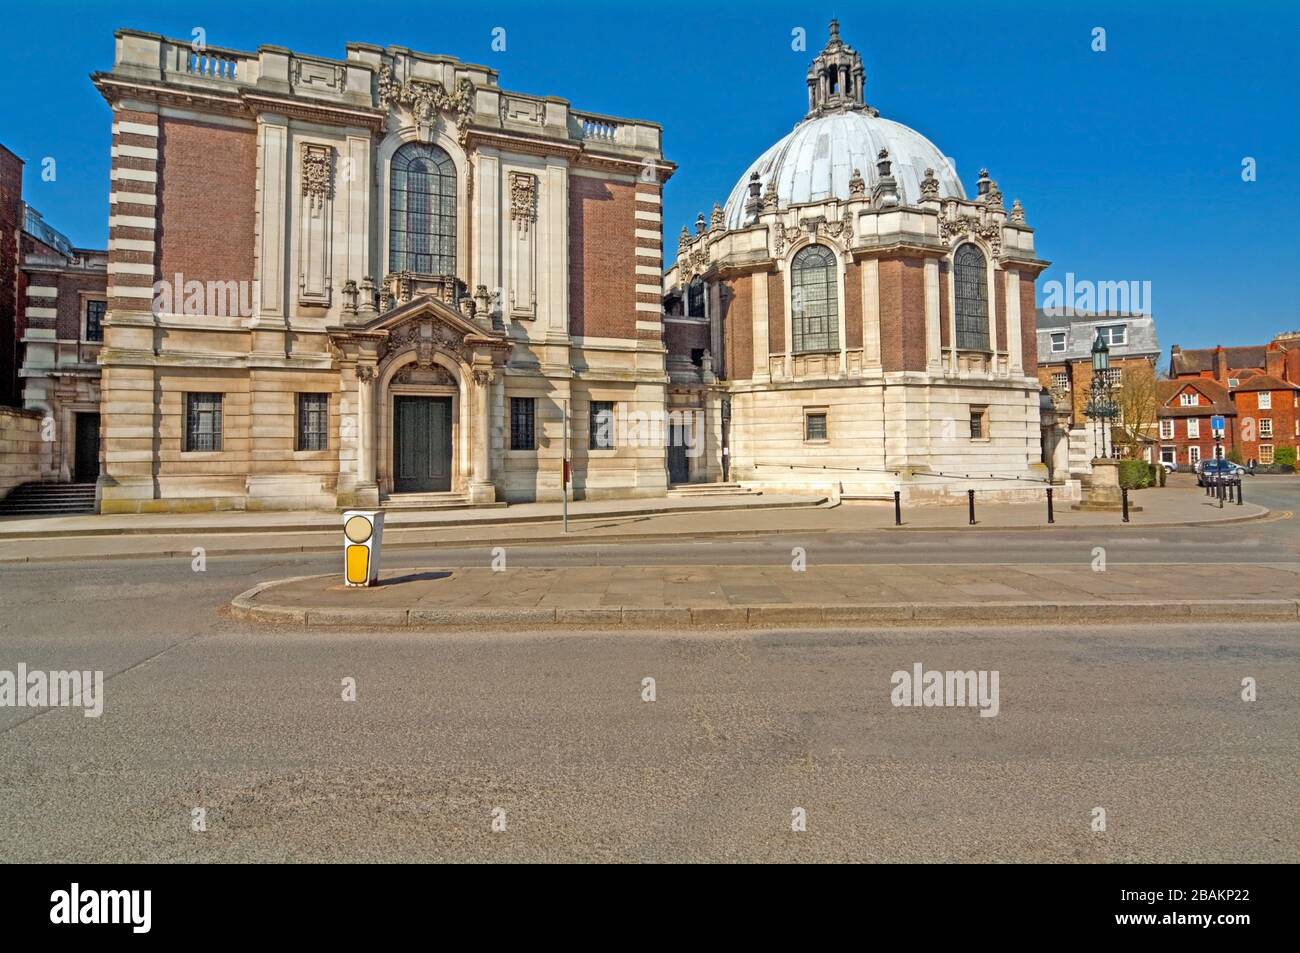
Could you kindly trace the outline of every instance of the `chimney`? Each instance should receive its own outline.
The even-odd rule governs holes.
[[[1220,345],[1215,348],[1212,367],[1213,373],[1213,379],[1226,386],[1228,375],[1228,371],[1225,348]]]
[[[1171,346],[1169,374],[1170,379],[1177,379],[1180,375],[1177,366],[1178,358],[1182,350],[1180,345],[1175,344]]]
[[[1285,360],[1285,352],[1275,344],[1271,343],[1266,347],[1265,364],[1265,372],[1269,375],[1283,380],[1285,376],[1284,364]]]

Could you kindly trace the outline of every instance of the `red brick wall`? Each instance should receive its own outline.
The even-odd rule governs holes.
[[[861,265],[857,263],[850,263],[846,266],[844,291],[845,305],[845,346],[850,349],[861,348],[863,343],[863,314],[861,288]]]
[[[689,360],[692,349],[708,349],[710,334],[708,323],[688,323],[666,322],[664,326],[664,337],[669,357],[678,357]]]
[[[254,276],[256,152],[256,132],[167,118],[160,121],[158,203],[158,270],[162,280],[173,281],[176,273],[183,274],[185,281],[251,281]],[[119,215],[141,214],[133,211],[139,206],[118,204],[116,210]]]
[[[723,312],[723,324],[725,339],[725,377],[732,380],[749,380],[753,377],[752,323],[753,319],[751,282],[755,276],[746,275],[723,282],[728,294],[724,295]]]
[[[0,146],[0,405],[20,407],[21,397],[17,378],[19,326],[22,310],[26,307],[19,297],[20,292],[25,295],[25,288],[20,288],[20,276],[18,254],[18,237],[22,224],[21,192],[22,186],[23,161]]]
[[[926,363],[924,281],[924,261],[919,259],[882,259],[880,265],[881,359],[885,371],[911,370],[924,370]]]
[[[1020,274],[1020,311],[1022,360],[1025,376],[1035,376],[1037,368],[1036,294],[1035,290],[1036,276],[1023,271]]]
[[[659,296],[639,296],[635,290],[636,206],[634,195],[638,185],[574,175],[569,184],[570,333],[576,336],[636,338],[636,303],[638,299],[659,301]],[[655,231],[654,222],[645,226]]]
[[[1274,448],[1298,446],[1295,431],[1297,412],[1295,405],[1295,391],[1271,391],[1271,408],[1259,409],[1259,391],[1237,391],[1232,396],[1237,412],[1238,431],[1236,445],[1244,460],[1254,459],[1260,461],[1259,446],[1263,444],[1271,444]],[[1262,436],[1262,427],[1261,421],[1265,419],[1272,421],[1272,438]],[[1247,425],[1248,418],[1254,420],[1253,428]],[[1247,440],[1248,436],[1255,439]]]

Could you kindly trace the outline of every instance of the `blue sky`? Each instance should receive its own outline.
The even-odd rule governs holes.
[[[806,106],[803,71],[824,42],[829,16],[838,15],[844,39],[862,53],[868,73],[867,99],[887,117],[914,126],[954,159],[969,193],[981,166],[987,166],[1009,200],[1022,199],[1042,256],[1054,262],[1039,283],[1074,273],[1078,279],[1150,281],[1161,344],[1191,346],[1259,342],[1300,325],[1300,252],[1288,231],[1300,218],[1300,5],[1282,0],[1240,6],[1221,3],[931,2],[911,4],[545,4],[406,4],[206,2],[5,3],[8,34],[37,39],[9,45],[0,63],[1,141],[28,162],[25,197],[78,245],[106,245],[110,113],[87,79],[92,71],[111,67],[114,28],[131,27],[183,38],[203,26],[212,45],[251,50],[264,43],[340,58],[348,41],[401,45],[491,65],[506,88],[567,97],[580,109],[661,121],[667,155],[681,166],[665,191],[665,226],[671,250],[679,228],[725,196],[752,159],[795,125]],[[40,160],[57,159],[57,181],[41,181]],[[807,30],[808,51],[791,50],[791,30]],[[1093,27],[1106,29],[1106,52],[1091,50]],[[1257,181],[1241,180],[1244,157],[1257,160]],[[506,51],[490,49],[494,27],[505,27]]]

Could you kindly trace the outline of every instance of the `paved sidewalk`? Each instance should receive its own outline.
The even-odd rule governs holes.
[[[525,517],[550,504],[532,504],[479,514],[469,523],[454,520],[470,511],[419,514],[429,521],[412,525],[410,513],[397,513],[385,524],[384,549],[448,546],[672,540],[683,536],[733,538],[786,532],[829,533],[1008,530],[1017,529],[1051,532],[1055,528],[1144,528],[1257,519],[1268,514],[1267,508],[1253,504],[1218,506],[1198,489],[1166,487],[1132,494],[1141,511],[1132,513],[1129,525],[1121,522],[1120,513],[1072,511],[1066,506],[1056,507],[1054,527],[1047,524],[1045,504],[977,504],[977,526],[969,527],[966,503],[906,507],[902,526],[896,528],[892,504],[864,503],[808,506],[806,498],[789,498],[783,505],[757,508],[733,503],[706,510],[677,506],[656,512],[630,512],[633,505],[648,501],[624,501],[626,509],[583,510],[575,503],[567,535],[554,519],[502,520],[500,514],[523,509]],[[231,513],[228,528],[211,529],[211,516],[187,529],[181,516],[172,532],[0,539],[0,564],[75,559],[187,556],[200,545],[208,555],[335,552],[341,544],[341,522],[337,513],[310,514],[320,528],[307,531],[284,529],[288,524],[269,519],[267,526],[255,522],[274,514]],[[79,517],[88,521],[121,517]],[[757,500],[783,499],[764,495]]]
[[[809,566],[804,572],[781,566],[520,568],[495,573],[490,569],[399,569],[381,574],[381,585],[367,589],[346,588],[339,574],[267,582],[244,593],[231,602],[234,615],[245,620],[331,626],[618,625],[664,626],[943,622],[954,624],[1018,623],[1080,618],[1103,622],[1167,622],[1175,619],[1300,621],[1300,563],[1198,566],[1179,566],[1177,573],[1160,564],[1125,564],[1095,573],[1086,565],[1001,564],[997,565]],[[1229,599],[1206,599],[1208,593],[1231,593]]]

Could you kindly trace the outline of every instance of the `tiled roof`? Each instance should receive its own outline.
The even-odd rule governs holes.
[[[1181,380],[1163,380],[1156,383],[1157,395],[1162,405],[1159,412],[1159,417],[1196,417],[1217,414],[1228,416],[1236,416],[1236,410],[1229,397],[1227,390],[1212,380],[1200,378]],[[1211,403],[1194,406],[1183,406],[1172,402],[1189,387],[1195,390]]]
[[[1179,351],[1172,354],[1171,371],[1174,375],[1189,374],[1213,371],[1216,348],[1205,348]],[[1265,345],[1224,348],[1226,368],[1232,371],[1240,369],[1265,367]]]
[[[1250,376],[1249,380],[1243,380],[1239,386],[1233,388],[1233,392],[1244,391],[1300,390],[1297,386],[1270,375],[1262,373],[1258,373]]]
[[[1110,346],[1111,360],[1140,356],[1157,357],[1161,351],[1157,338],[1154,320],[1151,315],[1136,313],[1106,315],[1075,312],[1064,316],[1036,309],[1036,319],[1038,360],[1040,364],[1085,360],[1091,359],[1091,348],[1097,333],[1097,327],[1121,324],[1126,325],[1126,344]],[[1066,331],[1066,351],[1054,353],[1051,348],[1051,333]]]

